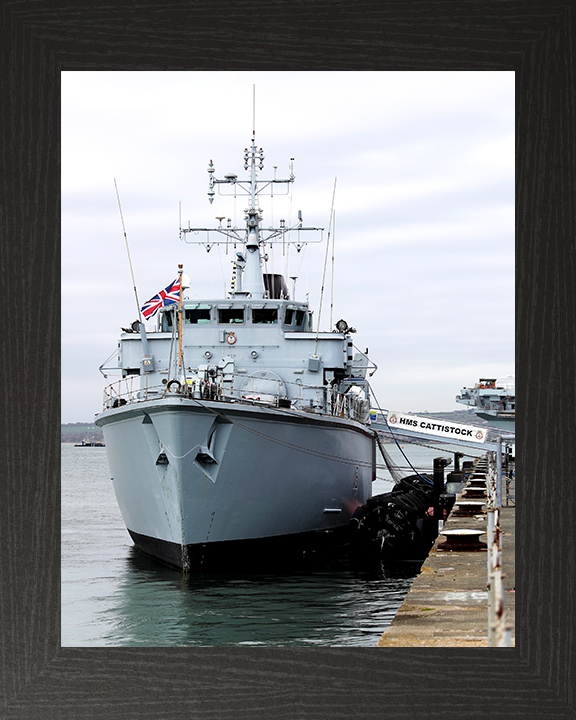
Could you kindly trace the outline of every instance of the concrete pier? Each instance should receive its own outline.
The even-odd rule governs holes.
[[[474,550],[446,550],[441,548],[448,538],[440,534],[392,623],[383,634],[377,645],[383,647],[443,646],[447,647],[488,646],[488,577],[486,549]],[[515,644],[514,630],[515,624],[515,507],[502,507],[500,511],[500,526],[502,534],[502,566],[503,570],[505,623],[512,630],[512,645]],[[482,530],[483,534],[478,539],[486,544],[487,516],[485,511],[468,517],[455,515],[453,510],[442,529],[461,529]],[[465,495],[460,494],[459,499],[465,500]]]

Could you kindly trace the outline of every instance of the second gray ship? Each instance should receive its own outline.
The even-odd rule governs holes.
[[[455,398],[456,402],[472,407],[477,416],[488,421],[489,425],[503,430],[513,434],[515,430],[515,376],[510,375],[500,378],[480,378],[474,387],[463,388]]]

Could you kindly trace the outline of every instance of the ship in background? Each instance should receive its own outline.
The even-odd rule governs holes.
[[[490,426],[499,428],[510,433],[515,433],[515,375],[509,375],[498,379],[482,378],[471,388],[463,388],[455,398],[456,402],[472,407],[477,416],[488,421]]]
[[[92,438],[87,438],[89,439],[84,439],[79,443],[77,443],[73,446],[78,447],[104,447],[104,443],[97,441]]]
[[[252,136],[251,146],[244,151],[244,169],[249,171],[247,181],[232,173],[218,180],[211,160],[208,167],[210,203],[216,192],[233,197],[242,193],[248,198],[243,229],[221,222],[217,228],[181,228],[181,238],[209,249],[223,243],[235,258],[229,296],[189,301],[182,293],[190,285],[180,265],[177,279],[142,308],[145,320],[157,315],[154,329],[146,328],[141,318],[125,329],[118,343],[118,365],[123,379],[106,388],[104,406],[94,421],[103,431],[115,494],[125,523],[134,543],[145,553],[165,563],[187,570],[252,558],[300,556],[346,535],[351,517],[371,497],[376,471],[376,433],[371,427],[367,369],[376,369],[364,352],[356,351],[350,334],[357,332],[342,319],[329,331],[315,330],[308,301],[297,301],[282,275],[267,272],[267,251],[273,242],[300,251],[307,241],[305,232],[323,230],[303,226],[301,214],[293,228],[280,219],[279,227],[264,227],[257,197],[263,192],[276,195],[294,181],[293,166],[287,179],[259,180],[265,157]]]

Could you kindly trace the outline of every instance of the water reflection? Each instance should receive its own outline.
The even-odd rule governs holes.
[[[390,569],[372,568],[356,572],[343,562],[337,567],[285,573],[217,574],[187,574],[162,566],[130,547],[127,555],[122,579],[115,594],[115,604],[106,611],[112,616],[104,644],[156,646],[355,646],[375,645],[384,629],[389,625],[414,576],[390,576]],[[399,573],[406,575],[406,567]]]
[[[414,566],[385,567],[372,563],[359,567],[343,561],[291,571],[283,567],[253,573],[185,575],[147,558],[134,548],[122,521],[112,490],[105,451],[97,448],[77,448],[62,446],[62,645],[78,647],[119,646],[357,646],[374,647],[401,604],[417,570]],[[410,449],[410,458],[417,467],[429,469],[438,449]],[[392,487],[389,481],[380,478],[374,484],[374,494],[386,492]]]

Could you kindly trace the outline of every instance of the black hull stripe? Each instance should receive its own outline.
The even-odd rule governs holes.
[[[292,535],[246,540],[187,545],[183,548],[178,544],[144,535],[128,530],[137,548],[154,559],[175,568],[195,572],[206,570],[216,570],[220,571],[244,569],[260,569],[298,566],[313,559],[330,558],[345,550],[349,541],[349,527],[346,526],[328,531],[319,531]]]

